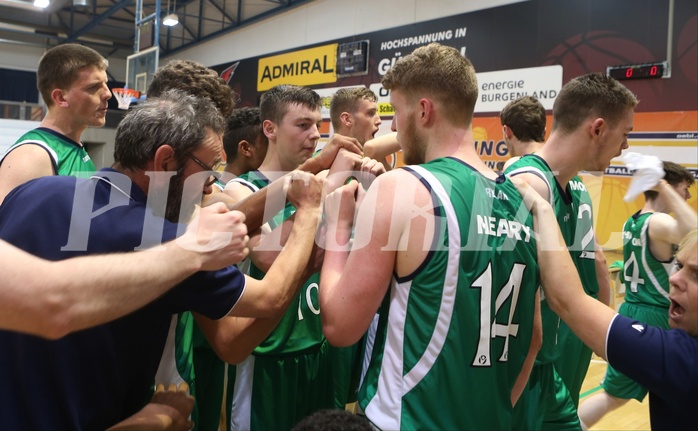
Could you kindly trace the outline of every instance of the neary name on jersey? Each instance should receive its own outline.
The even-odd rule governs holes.
[[[515,221],[489,216],[484,216],[477,214],[477,222],[478,234],[482,234],[500,237],[505,235],[510,238],[514,238],[517,240],[524,240],[525,242],[529,242],[531,236],[530,227]]]
[[[508,201],[509,199],[507,195],[502,191],[500,190],[496,190],[489,188],[485,188],[486,194],[491,198]]]

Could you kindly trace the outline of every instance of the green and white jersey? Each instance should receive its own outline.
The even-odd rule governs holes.
[[[595,253],[595,237],[593,223],[593,210],[591,198],[585,185],[579,176],[575,176],[568,184],[568,190],[571,194],[574,208],[576,209],[576,220],[574,240],[571,246],[569,247],[572,259],[578,271],[582,285],[587,295],[597,298],[599,289],[598,281],[596,272]]]
[[[0,159],[0,164],[11,151],[20,146],[29,144],[34,145],[38,145],[46,150],[52,162],[55,175],[61,175],[81,177],[88,177],[94,173],[96,169],[87,152],[83,146],[69,138],[53,130],[46,128],[37,128],[26,133],[19,138]]]
[[[196,379],[194,367],[193,352],[193,335],[195,323],[194,318],[191,312],[184,312],[176,315],[172,315],[167,339],[154,381],[155,385],[162,384],[167,388],[170,384],[174,384],[178,385],[185,381],[189,386],[189,393],[196,397]],[[198,411],[196,402],[190,419],[198,425]]]
[[[463,162],[453,158],[441,158],[422,165],[403,168],[416,176],[431,192],[435,214],[435,234],[429,254],[416,272],[404,278],[393,277],[389,291],[381,307],[372,359],[359,393],[359,404],[369,420],[379,429],[511,429],[511,390],[530,345],[535,295],[539,282],[536,249],[531,217],[514,185],[503,176],[496,181],[490,180]]]
[[[322,326],[318,296],[319,273],[315,273],[306,280],[300,290],[296,302],[291,304],[275,329],[254,351],[253,355],[284,355],[294,352],[300,352],[310,349],[317,349],[325,340],[322,330]],[[260,171],[253,171],[242,175],[238,178],[248,182],[258,189],[267,186],[270,182]],[[276,228],[295,213],[295,209],[289,202],[282,212],[273,217],[269,224],[271,229]],[[250,262],[248,274],[255,279],[263,279],[265,273]]]
[[[669,290],[669,279],[674,259],[664,262],[655,259],[650,251],[649,222],[653,213],[643,213],[637,212],[626,221],[623,228],[623,238],[624,244],[623,248],[624,262],[623,274],[626,288],[625,302],[651,305],[668,309],[670,303],[668,298]]]
[[[295,302],[291,304],[274,330],[242,363],[228,368],[228,392],[226,404],[229,417],[228,430],[251,430],[290,429],[303,418],[317,410],[335,407],[333,355],[323,334],[318,297],[319,273],[315,273],[303,283]],[[254,191],[269,185],[269,180],[260,172],[253,171],[232,180],[241,183]],[[295,208],[289,204],[268,223],[273,230],[296,212]],[[261,279],[266,274],[248,260],[248,274],[254,278]]]
[[[548,188],[549,201],[554,209],[562,235],[568,247],[574,243],[576,217],[576,213],[569,187],[565,190],[561,187],[547,163],[538,156],[531,154],[522,157],[508,168],[505,173],[508,177],[526,173],[534,174],[545,182]],[[554,361],[559,355],[557,346],[558,342],[558,332],[560,324],[560,319],[550,308],[545,299],[544,293],[541,289],[541,312],[543,328],[543,343],[536,359],[537,363],[546,363]]]

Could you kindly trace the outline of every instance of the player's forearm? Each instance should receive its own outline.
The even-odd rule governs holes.
[[[323,170],[327,169],[324,165],[322,159],[318,157],[313,157],[308,159],[302,164],[298,168],[298,170],[314,174],[317,174]]]
[[[355,321],[345,314],[349,309],[344,302],[345,295],[341,293],[345,288],[342,275],[349,256],[351,232],[351,228],[338,229],[336,225],[328,224],[327,228],[326,247],[322,269],[320,275],[320,282],[319,297],[324,334],[331,344],[338,346],[351,345],[351,341],[346,338],[350,334],[345,325]]]
[[[142,252],[80,257],[56,262],[50,262],[34,257],[3,242],[0,248],[4,253],[13,253],[12,267],[7,270],[4,306],[0,324],[4,329],[19,331],[55,339],[74,331],[108,322],[135,310],[153,300],[177,283],[198,270],[201,266],[200,255],[184,250],[171,243],[161,249]]]
[[[554,211],[548,203],[539,203],[532,208],[534,219],[535,230],[537,234],[537,242],[541,282],[549,305],[558,315],[574,305],[575,299],[583,292],[577,271],[566,249],[565,244],[556,221]]]
[[[612,294],[610,284],[610,277],[608,271],[608,264],[602,249],[595,239],[595,266],[597,277],[597,282],[599,287],[598,294],[598,301],[605,305],[609,306]]]
[[[600,356],[605,357],[605,339],[606,331],[615,314],[615,312],[595,299],[586,295],[582,287],[577,270],[564,246],[564,242],[551,207],[545,204],[534,210],[534,222],[538,237],[539,263],[541,282],[546,296],[546,300],[551,309],[557,314],[584,343]]]
[[[57,307],[55,319],[65,324],[58,326],[66,333],[108,322],[136,310],[154,300],[176,284],[200,269],[202,264],[201,256],[197,253],[180,248],[173,241],[163,247],[138,253],[127,253],[71,259],[60,263],[56,262],[52,264],[56,271],[55,280],[64,280],[50,300]],[[77,279],[74,274],[82,274]]]
[[[238,364],[244,361],[262,341],[266,339],[276,327],[285,313],[277,313],[275,317],[261,318],[246,318],[234,316],[229,316],[219,320],[213,321],[195,313],[196,321],[206,336],[207,340],[219,358],[224,361],[231,364]]]
[[[364,144],[364,155],[371,158],[379,160],[384,158],[400,150],[400,146],[397,140],[397,135],[396,131],[391,133],[377,137],[368,141]]]
[[[531,343],[526,357],[521,370],[512,390],[511,395],[511,402],[513,407],[516,404],[525,388],[534,365],[536,357],[542,345],[542,340],[543,336],[542,331],[542,321],[540,303],[540,294],[538,289],[535,296],[534,321]]]
[[[309,208],[297,209],[293,226],[286,245],[281,251],[265,276],[264,281],[274,288],[276,296],[274,309],[286,309],[290,301],[295,295],[312,252],[319,221],[319,208]]]

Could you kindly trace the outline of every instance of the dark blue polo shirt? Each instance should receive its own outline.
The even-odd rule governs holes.
[[[167,336],[172,315],[189,309],[213,319],[222,318],[233,308],[244,290],[244,277],[234,266],[215,272],[200,272],[187,279],[154,302],[129,315],[107,324],[74,333],[55,341],[8,331],[0,331],[0,415],[3,429],[102,430],[138,411],[149,399],[150,391]],[[28,252],[50,260],[59,260],[80,255],[133,250],[142,246],[175,238],[179,226],[154,215],[146,205],[146,195],[123,176],[112,170],[102,170],[95,175],[107,180],[54,176],[33,180],[13,190],[0,207],[0,238]]]
[[[694,430],[698,424],[698,338],[692,337],[684,331],[679,329],[666,330],[646,325],[618,314],[610,326],[607,341],[607,360],[612,366],[649,389],[650,397],[650,421],[653,430]]]

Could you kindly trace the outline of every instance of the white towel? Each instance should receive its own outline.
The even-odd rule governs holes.
[[[626,152],[619,158],[629,169],[634,171],[630,185],[624,199],[627,202],[634,201],[639,194],[656,186],[665,174],[662,161],[655,156],[647,155],[631,152]]]

